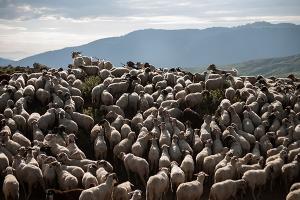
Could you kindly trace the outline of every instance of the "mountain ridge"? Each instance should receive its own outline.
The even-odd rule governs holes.
[[[255,22],[255,23],[232,27],[214,27],[203,29],[179,29],[175,30],[153,29],[146,29],[134,31],[118,37],[102,38],[83,45],[63,48],[33,55],[12,63],[15,66],[31,66],[35,61],[51,67],[65,67],[72,62],[70,55],[72,51],[81,51],[85,55],[97,57],[109,60],[115,65],[118,66],[130,60],[135,61],[148,62],[159,67],[171,67],[175,66],[192,67],[206,66],[211,63],[221,65],[225,65],[231,63],[239,63],[245,60],[250,60],[269,57],[279,57],[292,55],[300,52],[300,25],[297,25],[288,23],[272,24],[268,22]]]

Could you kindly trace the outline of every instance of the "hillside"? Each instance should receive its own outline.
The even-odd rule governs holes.
[[[240,73],[242,75],[253,75],[274,76],[279,76],[284,77],[292,73],[299,76],[300,74],[300,54],[299,54],[291,56],[276,58],[261,59],[255,60],[251,60],[246,62],[230,65],[226,67],[229,68],[233,67],[237,69]]]
[[[300,25],[281,23],[283,24],[272,24],[265,22],[256,22],[256,23],[230,28],[209,28],[201,30],[197,29],[167,30],[161,30],[151,29],[135,31],[123,36],[101,39],[81,46],[64,48],[59,50],[51,51],[28,57],[13,63],[16,66],[30,66],[35,62],[45,64],[51,67],[65,67],[72,62],[70,55],[72,51],[81,51],[86,55],[93,56],[109,60],[115,65],[119,66],[129,60],[145,62],[149,62],[157,66],[177,66],[194,67],[205,66],[211,63],[219,65],[223,65],[231,63],[238,63],[247,60],[294,55],[300,52]]]
[[[238,70],[240,75],[261,75],[269,77],[270,76],[283,77],[287,76],[292,73],[295,75],[300,76],[300,54],[289,56],[286,57],[270,58],[251,60],[239,63],[220,66],[218,67],[228,69],[235,68]],[[197,67],[191,68],[185,67],[185,69],[194,73],[197,72],[201,72],[206,70],[207,66],[202,66],[204,67]]]
[[[3,58],[0,58],[0,66],[4,66],[8,65],[12,63],[14,63],[14,61],[12,60],[7,59]]]

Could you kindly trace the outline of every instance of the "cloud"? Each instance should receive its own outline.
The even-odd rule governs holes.
[[[103,0],[71,0],[0,0],[0,46],[5,46],[7,53],[0,50],[0,57],[5,53],[5,55],[14,55],[16,59],[36,53],[61,48],[68,46],[74,46],[92,41],[100,38],[123,35],[134,30],[152,28],[163,29],[204,28],[216,26],[236,26],[257,21],[284,22],[288,22],[300,24],[300,0],[266,0],[262,1],[256,0],[213,0],[151,0],[115,0],[111,1]]]
[[[5,30],[3,31],[8,30],[22,31],[26,31],[28,29],[26,27],[12,26],[1,24],[0,25],[0,30]]]
[[[15,20],[21,20],[19,21],[29,20],[40,17],[40,16],[51,13],[55,12],[55,9],[48,7],[42,6],[38,7],[31,5],[27,3],[23,3],[23,1],[5,0],[0,0],[1,1],[0,6],[1,4],[0,11],[0,19]]]

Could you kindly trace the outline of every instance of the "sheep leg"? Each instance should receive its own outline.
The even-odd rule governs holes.
[[[32,185],[28,185],[28,193],[26,197],[26,200],[29,200],[32,192]]]
[[[125,165],[125,169],[127,174],[127,179],[130,180],[130,173],[129,169],[127,165]]]
[[[142,182],[142,183],[146,189],[146,182],[143,176],[139,174],[138,175],[139,177]]]
[[[273,189],[272,185],[273,187],[273,182],[271,177],[270,184],[270,190],[272,193],[272,187]]]
[[[256,198],[254,192],[254,188],[251,188],[252,199],[255,200],[256,200]]]

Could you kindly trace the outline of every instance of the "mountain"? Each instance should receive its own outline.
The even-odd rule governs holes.
[[[291,56],[276,58],[261,59],[255,60],[251,60],[246,62],[230,65],[226,67],[228,68],[233,67],[237,69],[241,75],[261,75],[269,77],[270,76],[279,76],[283,77],[287,76],[292,73],[296,75],[300,76],[300,54],[299,54]]]
[[[50,51],[25,58],[14,63],[14,65],[19,65],[24,66],[31,65],[36,62],[52,67],[64,67],[73,62],[70,55],[72,51],[80,51],[85,55],[93,56],[109,60],[115,65],[118,66],[130,60],[135,61],[148,62],[157,66],[176,66],[193,67],[206,66],[212,63],[219,65],[223,65],[233,63],[237,63],[248,60],[272,57],[279,57],[292,55],[300,53],[300,25],[285,23],[277,24],[273,24],[266,22],[255,22],[255,23],[229,28],[219,27],[203,29],[162,30],[154,29],[150,29],[135,31],[123,36],[108,38],[97,40],[87,44],[75,47],[70,47],[54,51]]]
[[[14,63],[15,61],[3,58],[0,58],[0,66],[4,66]]]

